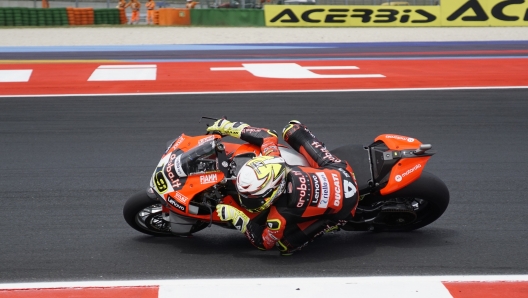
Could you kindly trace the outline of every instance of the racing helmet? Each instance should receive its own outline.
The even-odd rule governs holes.
[[[250,212],[260,212],[270,207],[278,196],[284,193],[286,181],[286,170],[285,161],[282,157],[264,156],[259,156],[248,161],[241,167],[237,175],[236,181],[236,185],[241,205]]]

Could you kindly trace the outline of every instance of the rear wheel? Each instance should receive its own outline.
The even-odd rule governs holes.
[[[123,209],[123,215],[127,223],[133,228],[138,231],[149,235],[158,236],[175,236],[171,232],[170,222],[163,220],[161,204],[157,201],[150,198],[145,191],[137,193],[128,199]],[[191,234],[199,231],[208,226],[208,223],[199,221],[193,226],[188,234]]]
[[[373,223],[374,231],[409,231],[421,228],[435,221],[444,213],[448,206],[449,202],[449,192],[444,182],[434,175],[424,171],[418,179],[403,189],[386,196],[391,199],[384,206],[382,211]]]

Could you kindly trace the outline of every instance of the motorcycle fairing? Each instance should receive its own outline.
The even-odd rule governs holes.
[[[387,195],[410,184],[419,178],[426,164],[430,157],[430,155],[422,156],[405,154],[404,156],[402,150],[418,150],[422,144],[419,140],[406,136],[391,134],[384,134],[377,137],[374,141],[380,141],[384,143],[390,151],[383,153],[392,155],[386,159],[399,159],[392,168],[386,186],[380,190],[380,195]]]
[[[419,148],[422,143],[416,139],[400,135],[390,134],[382,134],[375,139],[375,141],[381,141],[386,144],[387,147],[392,150],[396,150],[415,149]]]
[[[380,192],[383,196],[391,193],[408,185],[419,178],[430,156],[425,157],[405,158],[400,160],[393,168],[390,174],[390,177],[386,186],[382,190],[381,188]]]
[[[224,174],[218,170],[184,173],[183,169],[185,165],[179,164],[181,158],[186,152],[190,152],[204,146],[212,146],[212,141],[221,137],[217,135],[211,135],[194,137],[183,134],[173,142],[158,164],[151,180],[151,186],[168,204],[171,211],[185,215],[192,214],[197,208],[190,207],[190,202],[195,195],[218,183],[224,179]],[[194,168],[189,165],[187,169]]]
[[[205,146],[208,148],[213,148],[213,141],[222,137],[218,135],[190,136],[183,134],[172,142],[163,156],[155,170],[151,180],[151,186],[164,201],[163,206],[164,213],[169,210],[177,214],[207,221],[211,220],[211,214],[203,215],[198,213],[199,208],[191,203],[194,197],[212,186],[219,183],[225,178],[225,174],[218,169],[218,163],[213,170],[187,173],[183,170],[196,169],[195,164],[198,156],[194,156],[194,153],[205,152],[208,150],[200,150]],[[239,144],[222,142],[226,154],[231,156],[242,155],[246,153],[255,153],[255,155],[260,155],[260,147],[249,144]],[[230,195],[226,195],[223,199],[223,203],[231,205],[243,210],[239,205],[238,200]],[[213,221],[220,221],[215,211],[211,209]],[[248,213],[247,215],[251,218],[256,216],[256,214]],[[214,150],[212,149],[211,159],[215,159]],[[191,155],[192,158],[185,158],[184,155],[187,156]]]

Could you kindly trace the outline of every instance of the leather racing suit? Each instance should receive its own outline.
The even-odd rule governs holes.
[[[352,170],[348,163],[331,154],[326,148],[304,125],[292,122],[283,129],[283,138],[291,147],[303,155],[308,161],[311,167],[287,165],[287,182],[286,191],[264,212],[268,212],[265,225],[252,220],[248,223],[245,234],[254,246],[265,251],[275,246],[284,254],[289,254],[303,247],[326,232],[337,230],[339,226],[345,224],[346,220],[354,216],[359,198],[356,181]],[[263,155],[280,156],[277,134],[267,129],[247,126],[241,131],[240,138],[247,142],[261,146]]]

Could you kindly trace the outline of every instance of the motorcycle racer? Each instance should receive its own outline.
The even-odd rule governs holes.
[[[339,230],[339,226],[345,224],[346,220],[354,216],[359,197],[356,181],[352,170],[348,163],[331,154],[326,148],[310,131],[305,125],[295,120],[290,121],[283,130],[283,139],[293,148],[306,158],[310,166],[289,166],[280,156],[277,133],[269,129],[252,127],[243,122],[231,122],[225,119],[220,119],[208,127],[207,131],[237,138],[261,147],[262,156],[255,157],[244,164],[237,173],[236,182],[240,205],[250,212],[256,213],[267,212],[266,224],[262,225],[252,220],[240,210],[230,205],[218,204],[215,210],[222,221],[229,221],[250,240],[253,245],[262,250],[267,250],[277,246],[282,255],[288,255],[301,249],[316,238],[328,232]]]

